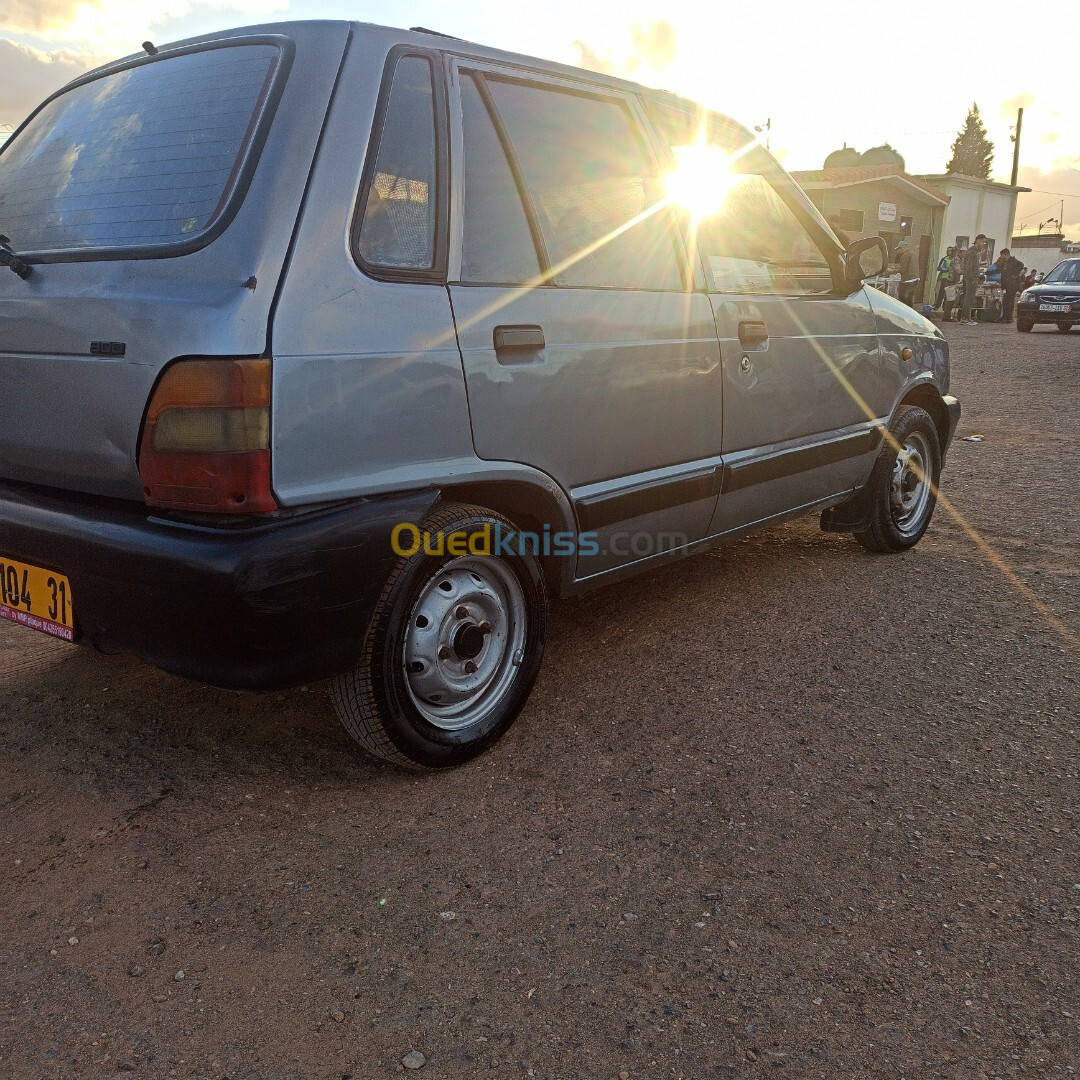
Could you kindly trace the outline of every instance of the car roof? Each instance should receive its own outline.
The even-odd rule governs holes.
[[[754,137],[747,128],[726,115],[675,93],[602,73],[529,55],[509,52],[424,28],[401,29],[358,21],[332,20],[289,20],[233,28],[166,43],[156,47],[161,51],[224,39],[276,34],[286,36],[302,28],[307,32],[340,33],[346,26],[351,32],[380,34],[398,43],[507,64],[525,69],[631,92],[683,111],[706,112],[711,120],[731,129],[751,141]],[[72,81],[80,82],[146,55],[141,51],[110,62]]]

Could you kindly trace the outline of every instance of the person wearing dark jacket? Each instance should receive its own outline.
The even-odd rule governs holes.
[[[980,233],[968,249],[964,259],[963,272],[963,297],[958,321],[963,323],[971,320],[975,297],[981,271],[981,258],[986,246],[986,238],[985,234]]]
[[[901,240],[896,246],[895,253],[898,258],[900,276],[899,299],[911,307],[915,307],[914,294],[920,278],[918,258],[906,240]]]
[[[1011,322],[1013,317],[1013,310],[1017,294],[1021,289],[1024,265],[1021,261],[1011,254],[1009,248],[1003,248],[997,261],[1001,271],[1001,279],[1003,294],[1001,321]]]

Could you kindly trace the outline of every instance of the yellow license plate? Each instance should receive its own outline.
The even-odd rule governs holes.
[[[73,604],[69,580],[64,575],[0,556],[0,619],[5,619],[68,641],[73,640]]]

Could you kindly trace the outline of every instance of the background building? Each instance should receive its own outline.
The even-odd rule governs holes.
[[[892,263],[896,246],[901,239],[907,239],[919,256],[921,284],[916,291],[916,300],[920,301],[931,293],[927,283],[937,262],[933,255],[940,237],[943,217],[949,203],[949,197],[917,177],[906,174],[898,164],[863,164],[795,172],[791,174],[834,228],[849,242],[863,237],[878,235],[886,241]]]
[[[1031,189],[956,174],[919,175],[920,181],[947,197],[948,203],[943,219],[941,233],[934,250],[934,266],[951,246],[967,247],[980,232],[988,238],[987,260],[992,261],[1003,247],[1010,246],[1015,221],[1017,194]]]
[[[1064,259],[1080,257],[1080,243],[1066,242],[1062,233],[1050,233],[1034,234],[1013,236],[1010,247],[1013,255],[1022,261],[1027,268],[1034,268],[1037,273],[1045,274]]]

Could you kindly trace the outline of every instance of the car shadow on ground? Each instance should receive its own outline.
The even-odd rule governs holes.
[[[0,646],[16,668],[2,744],[21,754],[48,754],[102,791],[122,786],[135,792],[188,780],[224,781],[275,776],[299,786],[326,783],[360,789],[399,773],[359,752],[337,721],[326,682],[280,692],[246,693],[221,690],[172,676],[128,657],[105,656],[10,629]],[[673,562],[634,579],[553,604],[545,660],[538,685],[517,729],[503,742],[530,743],[551,737],[550,727],[572,699],[575,711],[604,712],[603,673],[622,653],[640,651],[643,663],[656,663],[660,644],[673,655],[690,626],[711,620],[724,627],[726,650],[752,635],[753,606],[745,603],[748,582],[757,596],[781,597],[794,587],[816,589],[819,576],[872,575],[867,564],[880,561],[862,552],[847,538],[820,533],[813,519],[789,524],[698,556]],[[529,723],[529,713],[539,713],[536,728]]]

